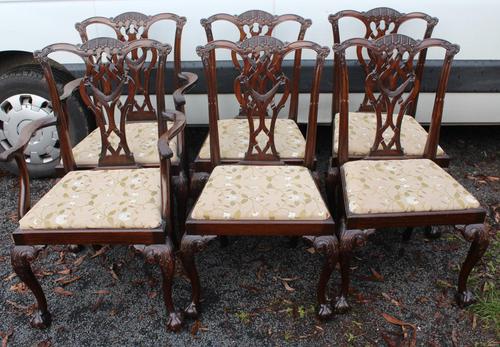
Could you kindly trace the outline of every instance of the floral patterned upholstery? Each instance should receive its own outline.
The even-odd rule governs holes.
[[[349,156],[364,156],[368,155],[375,139],[376,129],[376,116],[372,113],[349,112],[349,140],[348,150]],[[405,115],[403,119],[401,133],[401,144],[406,155],[422,155],[424,151],[427,138],[427,133],[423,127],[411,116]],[[334,153],[338,152],[339,133],[337,129],[339,128],[339,115],[336,114],[334,124]],[[385,131],[384,136],[387,140],[391,139],[393,135],[392,131],[389,129]],[[441,147],[438,146],[437,155],[441,156],[445,154]]]
[[[300,166],[261,166],[239,165],[221,165],[214,169],[191,213],[192,219],[229,220],[326,220],[331,216],[308,169]]]
[[[72,171],[67,174],[45,195],[28,212],[19,222],[21,229],[87,229],[96,228],[100,229],[111,228],[142,228],[147,229],[159,227],[161,222],[160,168],[148,168],[146,169],[87,170],[81,171]]]
[[[219,141],[221,159],[243,159],[248,148],[249,130],[247,119],[225,119],[218,121]],[[304,158],[306,142],[296,123],[292,120],[288,119],[277,119],[275,127],[275,146],[281,158]],[[199,153],[199,159],[210,159],[210,142],[208,136]],[[263,149],[269,138],[262,132],[258,135],[257,140]],[[270,120],[266,120],[266,125],[270,127]]]
[[[159,164],[159,157],[157,145],[158,139],[158,126],[156,122],[135,122],[126,124],[126,132],[127,142],[137,164]],[[101,149],[101,136],[98,127],[72,149],[75,162],[77,165],[90,165],[97,166]],[[177,149],[177,140],[170,143],[173,153],[172,162],[178,162]],[[110,142],[114,147],[118,145],[120,139],[116,136],[112,136]],[[169,127],[174,124],[168,121],[167,126]]]
[[[353,214],[405,212],[418,212],[460,210],[476,208],[480,207],[478,200],[473,196],[451,176],[447,172],[432,161],[427,159],[412,159],[410,160],[366,160],[352,161],[343,165],[343,170],[348,206],[348,211]]]

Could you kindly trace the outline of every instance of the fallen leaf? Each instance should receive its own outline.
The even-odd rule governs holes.
[[[47,340],[42,341],[37,344],[37,347],[48,347],[52,346],[52,341],[49,339]]]
[[[12,327],[7,331],[8,332],[2,333],[2,347],[7,347],[9,338],[12,336],[14,331]]]
[[[244,284],[239,284],[240,287],[249,291],[253,293],[258,293],[260,290],[256,287]]]
[[[459,346],[458,341],[458,336],[456,328],[453,328],[452,331],[451,337],[452,343],[454,347],[458,347]]]
[[[296,290],[290,286],[287,281],[282,280],[282,283],[286,290],[290,292],[294,292]]]
[[[18,293],[23,293],[27,291],[27,286],[22,282],[18,282],[20,283],[15,284],[10,287],[10,291],[12,291]]]
[[[156,295],[159,294],[155,291],[152,291],[148,293],[148,297],[151,299],[153,299],[158,296]]]
[[[110,291],[108,290],[99,290],[93,293],[96,293],[94,294],[102,295],[106,295],[110,294]]]
[[[76,259],[73,263],[74,266],[80,266],[83,262],[87,255],[85,255],[87,254],[83,255]]]
[[[305,250],[311,254],[315,254],[316,252],[315,248],[313,247],[309,247],[311,248],[308,248]]]
[[[91,257],[91,258],[95,258],[107,252],[109,248],[110,247],[106,245],[106,246],[103,247],[96,251]]]
[[[55,287],[54,290],[55,293],[65,296],[73,296],[73,292],[65,290],[64,288],[60,287]]]
[[[74,282],[80,279],[81,278],[80,276],[76,276],[70,277],[65,276],[55,280],[55,282],[56,282],[64,286]]]
[[[17,276],[16,273],[11,273],[11,274],[4,278],[3,280],[5,281],[9,281],[16,277]]]
[[[285,278],[277,277],[279,280],[288,282],[293,281],[294,281],[300,278],[299,276],[295,276],[297,277]]]
[[[374,269],[372,268],[370,268],[372,275],[372,279],[376,281],[383,282],[384,280],[384,276],[382,275]]]
[[[400,302],[396,300],[391,297],[386,293],[382,292],[382,296],[386,299],[393,304],[398,307],[401,307],[402,306]]]
[[[388,314],[384,313],[382,313],[383,318],[390,323],[401,327],[403,331],[403,334],[406,335],[405,331],[406,327],[407,327],[411,328],[412,332],[410,337],[409,346],[411,347],[415,347],[416,345],[416,327],[415,325],[410,323],[404,322]]]
[[[194,336],[197,334],[201,325],[201,322],[198,320],[196,320],[192,326],[191,329],[191,335]]]
[[[93,311],[91,312],[96,312],[99,308],[104,300],[104,298],[103,296],[99,296],[96,301],[92,306],[91,310]]]
[[[56,272],[61,275],[69,275],[71,273],[71,269],[67,268],[66,269]]]

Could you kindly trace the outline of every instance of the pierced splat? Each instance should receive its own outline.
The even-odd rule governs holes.
[[[80,95],[87,106],[94,113],[97,125],[100,129],[102,146],[99,161],[100,166],[114,165],[117,161],[122,165],[135,165],[134,157],[127,144],[125,128],[126,117],[133,106],[136,89],[134,79],[129,76],[127,65],[123,63],[125,59],[123,50],[124,44],[117,40],[111,39],[106,39],[106,44],[102,46],[101,39],[93,39],[80,46],[88,55],[87,73],[80,83]],[[124,102],[120,102],[121,92],[126,86],[128,90],[127,98]],[[117,141],[117,146],[112,145]],[[117,136],[117,140],[112,139]]]
[[[101,135],[101,152],[99,158],[98,166],[136,166],[136,163],[128,145],[125,130],[125,124],[134,108],[137,91],[137,84],[133,77],[134,69],[140,69],[142,64],[151,64],[143,59],[136,61],[133,65],[128,63],[129,58],[133,51],[144,49],[153,52],[156,57],[154,64],[151,68],[157,67],[163,71],[167,56],[172,49],[168,44],[164,45],[154,40],[144,39],[128,43],[112,38],[95,38],[77,46],[69,44],[57,44],[48,46],[41,51],[35,53],[35,57],[40,61],[46,75],[52,77],[51,65],[48,58],[49,54],[62,51],[72,53],[80,57],[85,64],[86,68],[83,78],[76,80],[79,84],[79,91],[83,101],[94,115]],[[59,120],[64,126],[60,125],[61,129],[67,129],[67,115],[66,104],[57,98],[58,93],[53,78],[47,78],[51,92],[52,103]],[[163,85],[163,76],[156,85],[161,95],[163,88],[159,88],[158,84]],[[120,101],[121,94],[125,90],[127,96],[124,101]],[[158,98],[160,107],[164,107],[161,103],[163,98]],[[159,127],[159,132],[163,125],[163,121]],[[68,133],[63,130],[62,134]]]
[[[351,39],[334,46],[334,52],[339,58],[340,77],[342,82],[341,99],[341,113],[339,125],[339,164],[347,161],[347,142],[348,96],[348,77],[345,52],[349,47],[361,47],[369,51],[375,63],[373,69],[365,79],[365,92],[369,104],[375,112],[376,122],[376,133],[369,157],[393,156],[398,157],[404,156],[404,150],[401,145],[401,125],[409,107],[414,104],[420,91],[420,81],[417,77],[417,68],[414,63],[421,52],[431,47],[439,47],[446,51],[442,67],[433,110],[431,124],[423,157],[435,159],[437,147],[439,140],[439,126],[441,121],[445,90],[449,76],[451,63],[459,47],[443,40],[435,39],[428,39],[421,41],[417,41],[407,36],[399,34],[391,34],[374,41],[363,39]]]
[[[113,18],[99,17],[92,17],[74,25],[79,33],[83,43],[89,41],[87,30],[89,26],[98,24],[110,27],[115,33],[117,39],[123,42],[131,42],[140,39],[149,38],[149,31],[153,24],[162,21],[167,21],[174,22],[176,26],[174,49],[174,75],[173,80],[175,88],[179,87],[178,75],[181,71],[180,50],[180,45],[183,26],[186,24],[186,18],[170,13],[163,13],[152,16],[150,16],[137,12],[125,12]],[[133,121],[156,120],[156,112],[150,98],[149,88],[151,77],[151,72],[157,61],[157,55],[154,50],[150,50],[143,48],[132,50],[126,61],[129,66],[130,73],[135,82],[136,88],[136,94],[142,97],[142,101],[135,97],[132,110],[128,113],[128,120]]]
[[[238,15],[231,15],[223,13],[213,15],[206,19],[202,19],[201,23],[205,30],[208,43],[214,40],[212,28],[213,23],[219,21],[223,21],[231,23],[235,26],[239,34],[238,42],[241,42],[252,37],[265,36],[271,37],[276,27],[285,22],[294,22],[299,24],[299,30],[297,36],[297,40],[303,40],[306,32],[313,22],[309,19],[306,19],[300,16],[292,14],[276,15],[260,10],[250,10]],[[298,114],[298,105],[299,87],[301,64],[301,50],[295,50],[294,61],[289,112],[289,118],[296,121]],[[231,51],[231,59],[236,69],[241,70],[245,68],[242,64],[246,61],[240,61],[237,54]],[[215,62],[215,54],[210,57]],[[240,114],[238,118],[244,118],[245,116]]]
[[[210,149],[212,165],[217,165],[220,161],[220,152],[218,134],[218,111],[217,94],[216,61],[210,59],[216,49],[227,49],[235,53],[242,63],[243,67],[234,81],[234,91],[241,108],[240,114],[248,120],[249,128],[249,143],[242,163],[253,161],[272,163],[281,162],[280,156],[275,147],[274,134],[276,121],[290,94],[290,81],[282,70],[282,64],[286,55],[299,50],[308,49],[316,53],[316,64],[312,82],[308,135],[306,141],[306,164],[311,166],[314,160],[315,134],[317,115],[317,102],[319,95],[319,77],[329,50],[309,41],[297,41],[288,45],[273,37],[265,36],[256,36],[237,43],[223,40],[210,42],[206,46],[197,48],[197,52],[202,59],[207,79],[209,104],[210,130]]]
[[[416,77],[414,66],[414,56],[412,52],[412,47],[416,46],[417,42],[408,37],[393,35],[388,35],[376,41],[376,46],[380,47],[385,46],[388,50],[382,50],[378,58],[375,69],[367,77],[365,81],[365,93],[371,106],[375,111],[377,123],[376,130],[376,136],[370,152],[370,156],[375,156],[382,154],[404,155],[404,150],[401,145],[400,138],[401,125],[408,108],[415,101],[420,89],[420,82]]]
[[[339,20],[345,18],[351,18],[359,20],[365,27],[364,39],[376,40],[384,36],[398,33],[402,24],[412,20],[422,20],[426,22],[426,29],[423,38],[430,38],[434,27],[438,24],[438,19],[421,12],[401,13],[391,8],[383,7],[378,7],[365,12],[360,12],[352,10],[345,10],[329,16],[329,20],[332,26],[335,45],[341,42]],[[364,71],[366,77],[374,68],[375,60],[371,53],[362,47],[356,47],[356,55],[359,62]],[[339,110],[339,90],[338,65],[336,61],[334,68],[334,84],[332,114],[335,115]],[[426,57],[426,50],[419,53],[415,76],[416,80],[421,81]],[[373,108],[370,104],[368,96],[365,94],[362,102],[359,107],[358,111],[363,112],[374,112]],[[417,103],[418,99],[415,99],[413,104],[407,110],[407,114],[415,116]]]

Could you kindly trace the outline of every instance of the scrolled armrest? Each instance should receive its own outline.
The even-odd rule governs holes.
[[[185,81],[183,86],[177,89],[173,92],[173,96],[174,102],[176,108],[182,107],[186,103],[185,99],[184,94],[188,91],[194,86],[198,79],[198,77],[196,74],[189,72],[182,72],[178,74],[179,78]]]
[[[169,127],[167,131],[161,135],[158,141],[158,149],[161,156],[167,159],[172,158],[173,152],[168,143],[173,139],[185,128],[186,124],[186,119],[185,114],[179,111],[169,110],[165,110],[161,115],[168,120],[173,122],[173,126]]]
[[[17,143],[12,147],[4,152],[0,153],[0,162],[6,162],[12,160],[16,154],[23,153],[31,138],[35,132],[42,128],[50,126],[56,125],[57,121],[56,117],[49,116],[36,120],[32,121],[21,130]]]
[[[67,99],[73,92],[76,88],[78,88],[83,78],[78,78],[71,81],[64,85],[63,93],[60,97],[60,100],[63,101]]]

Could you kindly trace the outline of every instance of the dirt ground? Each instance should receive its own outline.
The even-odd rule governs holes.
[[[52,328],[42,331],[29,327],[29,316],[33,309],[34,298],[19,282],[10,265],[9,251],[12,245],[10,234],[16,227],[17,179],[4,173],[0,178],[0,285],[0,338],[4,346],[70,346],[168,345],[241,346],[312,345],[409,346],[415,333],[418,346],[497,346],[500,339],[499,272],[499,246],[495,238],[490,249],[471,277],[470,286],[480,299],[479,304],[464,310],[457,307],[453,299],[456,287],[459,265],[465,257],[469,244],[449,227],[442,227],[443,235],[439,240],[426,240],[422,232],[417,232],[408,243],[402,242],[402,230],[380,230],[372,236],[366,246],[356,251],[352,266],[351,312],[335,316],[331,321],[321,322],[314,316],[315,290],[322,259],[302,243],[293,249],[286,238],[231,238],[227,248],[214,241],[197,258],[204,295],[203,312],[198,322],[187,321],[181,333],[170,333],[165,328],[166,311],[162,302],[158,268],[149,265],[125,247],[114,247],[97,254],[90,248],[76,254],[56,246],[45,249],[33,266],[46,293],[53,320]],[[500,127],[449,127],[443,129],[441,145],[453,158],[450,171],[488,210],[488,224],[492,234],[498,229],[500,218]],[[189,302],[190,287],[179,265],[174,285],[174,300],[182,308]],[[330,136],[328,128],[321,128],[319,135],[319,171],[325,171]],[[55,183],[54,179],[39,179],[31,182],[34,202]],[[191,128],[187,137],[192,155],[202,142],[206,129]],[[336,271],[329,286],[333,297],[338,289],[339,275]],[[390,324],[391,316],[408,325]]]

